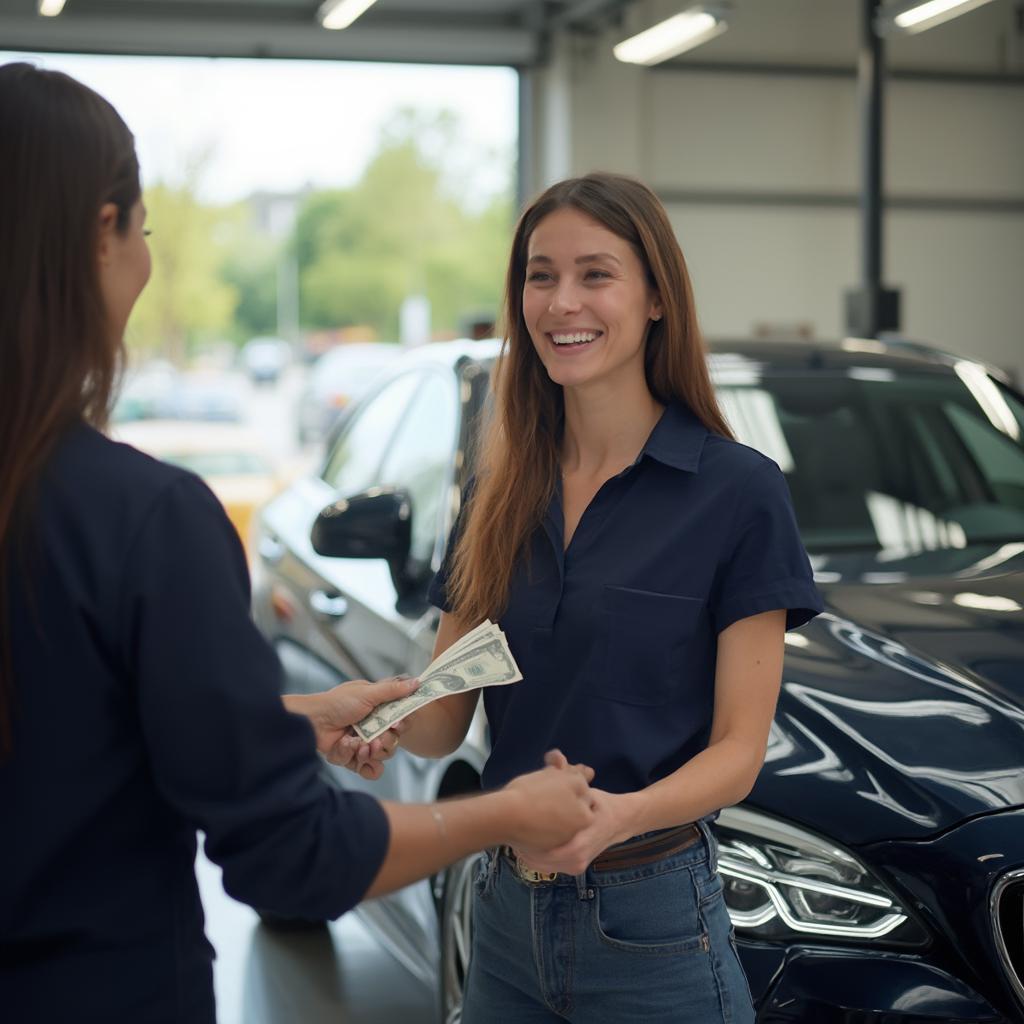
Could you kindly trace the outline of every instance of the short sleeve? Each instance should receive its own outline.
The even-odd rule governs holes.
[[[447,586],[456,547],[468,516],[468,506],[474,490],[475,478],[471,478],[462,492],[459,512],[450,532],[444,557],[441,565],[434,577],[428,590],[428,599],[431,604],[447,613],[452,611],[447,594]]]
[[[277,657],[256,629],[250,617],[248,575],[240,542],[218,501],[198,478],[184,476],[164,489],[128,551],[122,611],[123,647],[136,689],[140,719],[155,782],[167,802],[204,833],[207,855],[223,868],[224,887],[233,897],[264,909],[295,917],[336,917],[356,904],[372,882],[386,854],[390,831],[381,805],[366,795],[338,791],[322,780],[309,721],[286,711],[280,698],[281,672]]]
[[[710,605],[711,620],[717,634],[740,619],[773,610],[786,609],[786,630],[798,628],[823,610],[808,558],[799,533],[787,484],[779,466],[766,459],[749,476],[740,495],[728,552],[720,565]]]

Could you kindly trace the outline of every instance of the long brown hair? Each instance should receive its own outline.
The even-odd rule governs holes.
[[[447,594],[455,616],[468,623],[499,617],[506,607],[514,567],[552,499],[558,475],[563,428],[563,391],[551,380],[535,350],[523,318],[522,299],[531,233],[547,215],[568,206],[589,216],[632,246],[645,268],[649,284],[659,295],[664,316],[649,327],[644,358],[646,383],[658,403],[684,402],[711,432],[732,437],[712,387],[685,260],[663,206],[652,191],[636,179],[607,173],[595,173],[551,185],[522,215],[515,231],[506,278],[504,313],[504,342],[492,376],[494,410],[482,443],[476,484],[456,548]]]
[[[0,67],[0,372],[0,756],[11,750],[13,695],[9,579],[41,469],[62,433],[75,421],[104,425],[123,358],[122,340],[111,336],[99,283],[98,250],[101,206],[111,201],[118,208],[117,229],[124,232],[141,193],[133,137],[113,107],[95,92],[62,73],[41,70],[23,62]]]

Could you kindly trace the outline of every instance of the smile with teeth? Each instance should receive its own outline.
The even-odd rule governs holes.
[[[587,331],[579,331],[575,332],[550,332],[550,336],[554,344],[561,346],[573,346],[586,344],[596,339],[601,332]]]

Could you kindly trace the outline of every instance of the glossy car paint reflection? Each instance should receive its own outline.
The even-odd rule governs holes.
[[[896,834],[912,836],[928,835],[970,816],[1024,804],[1024,693],[1024,657],[1016,656],[1018,693],[1005,696],[982,676],[926,657],[890,636],[853,623],[830,610],[802,633],[808,645],[788,648],[782,692],[764,767],[749,802],[765,809],[789,805],[793,818],[848,843],[860,844]],[[832,588],[824,588],[830,608],[834,607]]]

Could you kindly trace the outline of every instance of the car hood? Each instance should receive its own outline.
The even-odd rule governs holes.
[[[868,555],[815,560],[826,611],[797,634],[788,634],[782,692],[763,770],[749,802],[853,845],[893,838],[918,838],[940,832],[967,818],[1024,804],[1024,542],[949,552],[933,552],[901,560]]]

